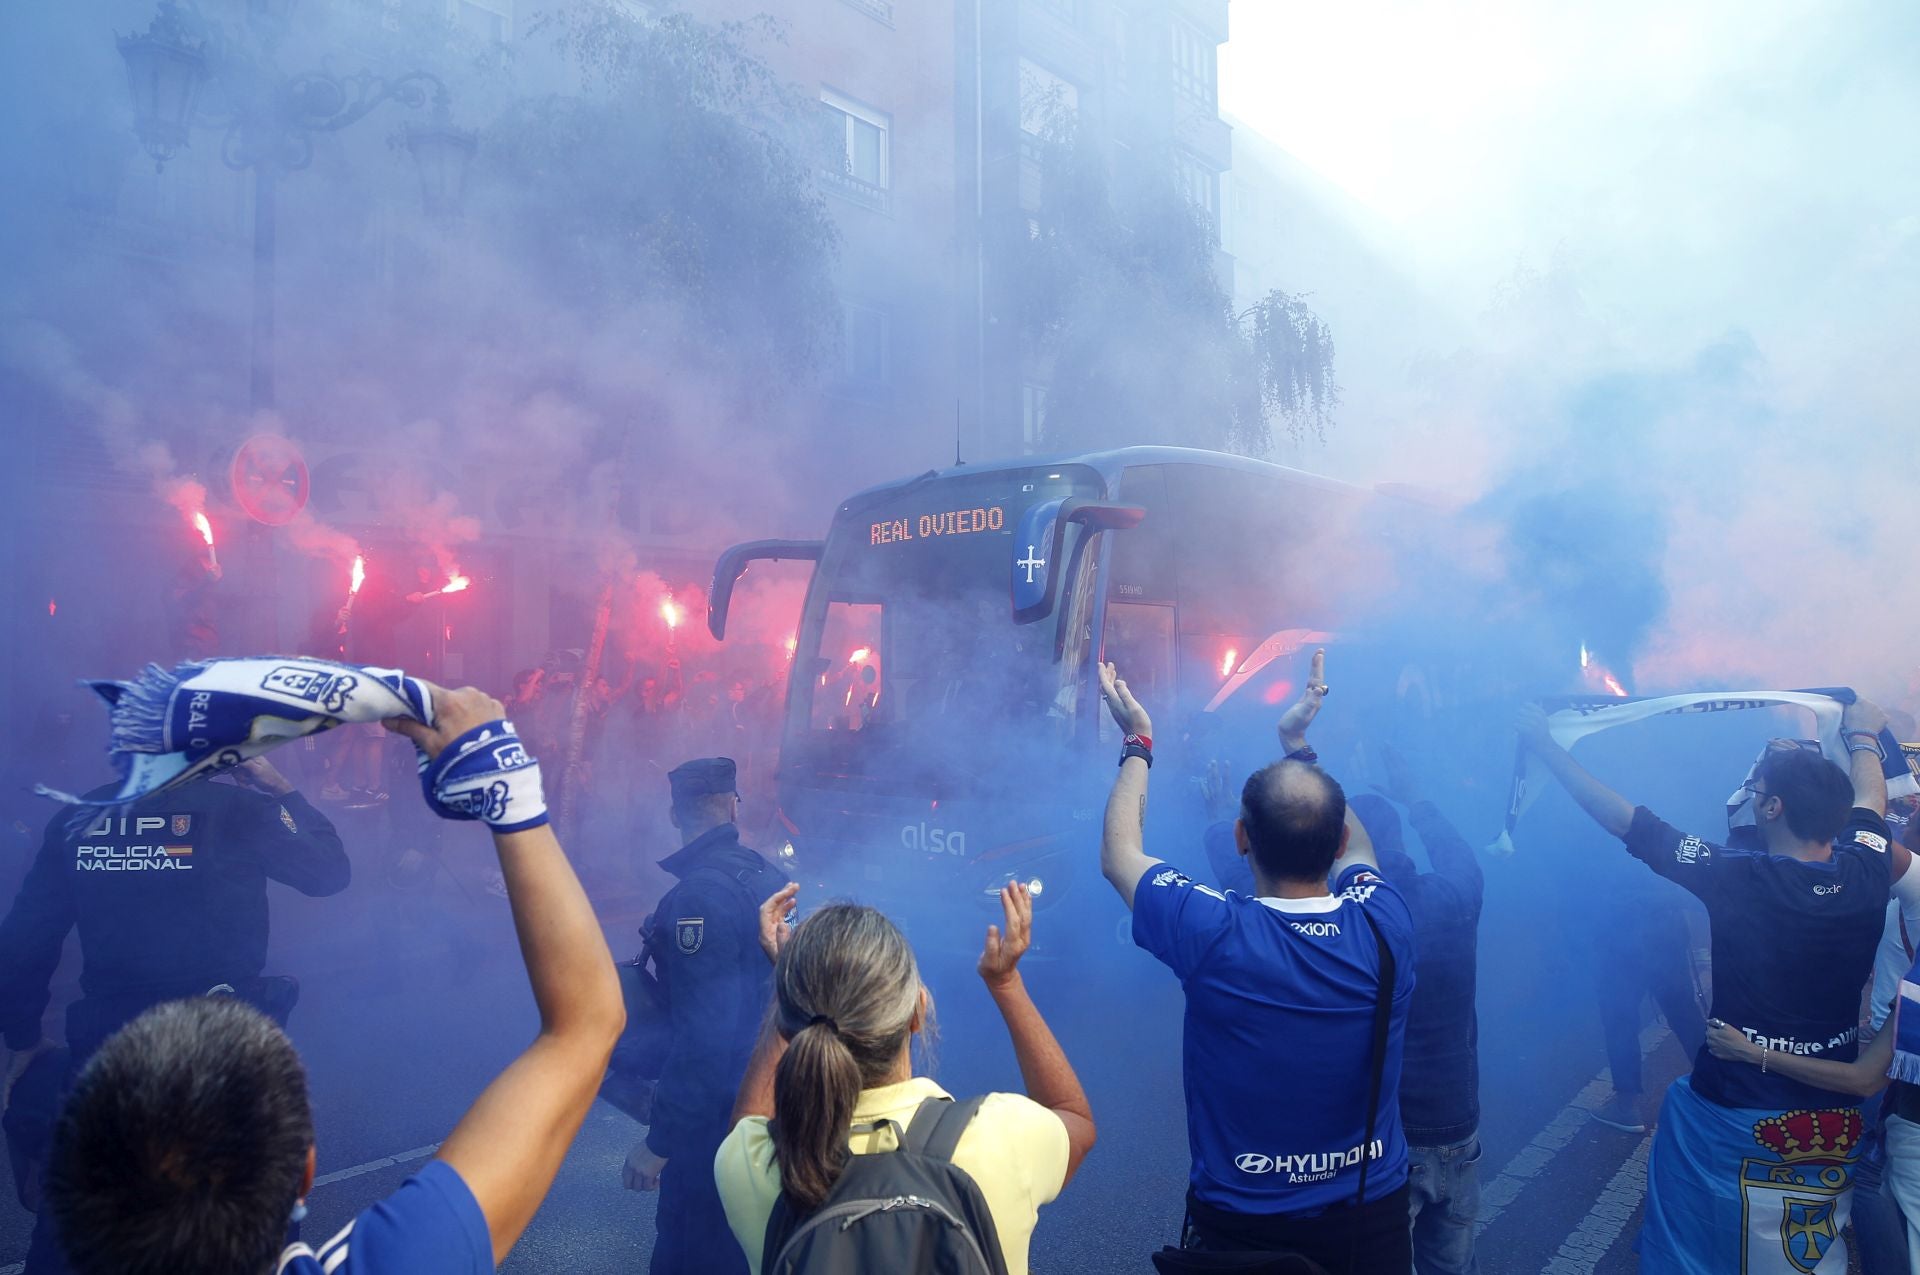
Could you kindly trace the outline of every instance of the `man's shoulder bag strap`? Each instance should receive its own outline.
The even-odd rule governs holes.
[[[1373,1154],[1374,1136],[1383,1081],[1397,971],[1395,959],[1376,921],[1363,905],[1357,904],[1357,908],[1374,934],[1379,955],[1380,981],[1373,1021],[1372,1048],[1367,1115],[1363,1140],[1359,1185],[1355,1204],[1364,1204],[1368,1173]]]

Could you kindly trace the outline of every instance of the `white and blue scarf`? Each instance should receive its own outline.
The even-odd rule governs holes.
[[[1890,1078],[1910,1084],[1920,1084],[1920,962],[1916,962],[1900,982],[1896,1004],[1898,1015],[1894,1055],[1888,1073]]]
[[[86,683],[110,705],[110,757],[123,782],[113,795],[91,800],[39,785],[39,793],[76,806],[118,807],[237,766],[282,744],[345,724],[407,718],[433,725],[432,691],[425,681],[391,670],[299,657],[222,659],[181,665],[170,671],[151,664],[133,682],[97,681]],[[499,831],[515,831],[547,822],[537,762],[527,754],[509,721],[499,720],[469,730],[433,759],[418,755],[422,787],[430,806],[445,818],[484,821]]]
[[[1561,747],[1571,749],[1579,740],[1608,729],[1643,722],[1654,718],[1794,706],[1808,710],[1815,718],[1817,746],[1823,754],[1845,768],[1850,758],[1840,731],[1845,707],[1857,697],[1850,689],[1838,688],[1821,690],[1704,692],[1640,698],[1587,697],[1550,701],[1561,706],[1549,713],[1548,724],[1553,738]],[[1511,835],[1516,823],[1538,794],[1538,762],[1523,746],[1518,754],[1504,829],[1488,851],[1506,856],[1514,851]],[[1920,796],[1920,782],[1900,744],[1884,728],[1880,735],[1890,799]],[[1744,784],[1729,797],[1729,826],[1738,826],[1752,796]]]

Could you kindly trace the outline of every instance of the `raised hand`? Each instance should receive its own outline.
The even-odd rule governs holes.
[[[228,772],[238,785],[267,795],[282,796],[294,791],[294,785],[264,757],[255,757],[240,763]]]
[[[435,719],[432,727],[407,717],[387,719],[382,724],[389,730],[407,737],[431,758],[437,757],[441,750],[470,729],[506,717],[504,705],[478,688],[469,687],[453,690],[429,684]]]
[[[1330,688],[1325,679],[1325,650],[1319,648],[1312,657],[1308,680],[1299,698],[1282,715],[1278,724],[1278,735],[1287,752],[1296,752],[1306,747],[1306,731],[1315,719]]]
[[[1114,720],[1123,733],[1151,738],[1152,726],[1148,713],[1135,699],[1124,681],[1118,677],[1115,665],[1108,663],[1099,664],[1102,696]]]
[[[1551,733],[1548,716],[1543,708],[1537,703],[1529,701],[1518,710],[1514,722],[1514,728],[1522,745],[1534,752],[1544,752],[1550,750],[1555,744]]]
[[[1846,731],[1861,731],[1877,735],[1890,724],[1887,715],[1879,706],[1865,699],[1857,699],[1843,710],[1842,729]]]
[[[1004,989],[1018,978],[1017,964],[1031,944],[1032,900],[1027,886],[1019,882],[1012,882],[1002,888],[1000,895],[1006,922],[1004,933],[999,926],[990,925],[987,932],[984,949],[977,966],[978,972],[990,990]]]
[[[790,883],[761,903],[758,916],[758,936],[760,947],[771,962],[777,963],[778,956],[793,931],[789,920],[795,910],[799,883]]]

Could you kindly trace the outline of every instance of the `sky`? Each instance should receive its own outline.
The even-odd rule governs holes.
[[[1336,432],[1294,462],[1352,479],[1413,481],[1505,517],[1528,504],[1613,510],[1635,533],[1632,559],[1609,547],[1607,527],[1566,525],[1554,533],[1593,556],[1581,571],[1644,573],[1655,605],[1631,645],[1642,686],[1698,684],[1744,673],[1807,684],[1851,679],[1896,698],[1920,691],[1920,676],[1901,636],[1920,622],[1907,582],[1920,377],[1910,334],[1920,330],[1920,9],[1907,4],[1624,0],[1606,4],[1484,0],[1353,0],[1335,5],[1239,0],[1220,62],[1221,109],[1288,152],[1336,194],[1350,230],[1393,272],[1399,289],[1315,274],[1311,285],[1333,310],[1347,402]],[[1311,243],[1294,248],[1303,277],[1319,265]]]
[[[1786,360],[1796,392],[1809,398],[1882,363],[1899,346],[1888,329],[1912,320],[1920,254],[1920,176],[1913,161],[1920,120],[1920,12],[1906,4],[1626,0],[1622,3],[1532,3],[1527,0],[1356,0],[1336,5],[1240,0],[1220,63],[1222,105],[1354,198],[1410,276],[1475,315],[1518,264],[1571,266],[1590,305],[1638,351],[1710,340],[1733,328],[1752,333],[1773,360]],[[1886,398],[1860,386],[1865,401],[1883,407]]]

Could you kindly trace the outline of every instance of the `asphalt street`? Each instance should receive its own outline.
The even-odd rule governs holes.
[[[397,896],[366,880],[338,899],[314,901],[275,890],[275,969],[299,972],[305,990],[290,1029],[308,1063],[318,1125],[320,1177],[304,1234],[323,1239],[406,1178],[487,1081],[531,1037],[535,1020],[503,900],[486,893],[484,848],[474,844],[428,887]],[[1586,1113],[1607,1095],[1598,1027],[1592,1015],[1557,1018],[1573,1027],[1540,1027],[1542,1007],[1560,995],[1553,970],[1524,935],[1482,939],[1483,1271],[1611,1274],[1632,1269],[1647,1140],[1596,1124]],[[1180,992],[1171,975],[1106,932],[1069,951],[1042,932],[1027,979],[1087,1085],[1100,1130],[1099,1146],[1063,1197],[1044,1211],[1033,1249],[1035,1270],[1046,1272],[1147,1271],[1147,1254],[1176,1235],[1187,1166],[1179,1053]],[[504,1270],[628,1275],[644,1269],[651,1247],[654,1197],[623,1190],[619,1166],[641,1130],[603,1104],[593,1111],[549,1199]],[[936,1075],[954,1092],[1019,1088],[1012,1052],[966,959],[924,956],[941,1024]],[[0,1275],[13,1275],[25,1253],[30,1218],[15,1202],[10,1182],[0,1197]],[[1679,1049],[1656,1023],[1648,1025],[1649,1089],[1656,1094],[1686,1065]],[[616,953],[632,951],[640,899],[627,896],[602,908]]]

